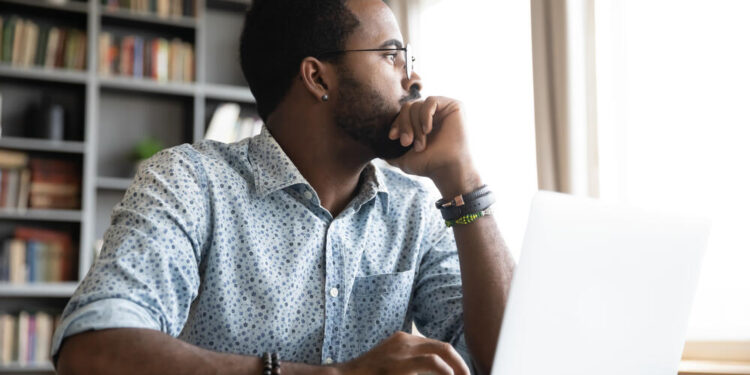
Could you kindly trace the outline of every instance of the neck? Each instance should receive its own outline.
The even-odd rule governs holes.
[[[279,108],[268,120],[268,129],[278,143],[306,180],[311,184],[321,201],[321,205],[335,217],[346,207],[357,192],[360,175],[372,158],[362,154],[362,147],[350,139],[330,121],[315,121],[323,117],[308,112]]]

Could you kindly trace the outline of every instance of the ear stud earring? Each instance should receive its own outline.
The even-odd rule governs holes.
[[[329,100],[329,96],[326,94],[325,94],[321,97],[322,101],[327,102]]]

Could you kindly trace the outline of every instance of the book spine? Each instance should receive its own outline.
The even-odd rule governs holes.
[[[18,362],[22,367],[28,363],[28,344],[29,322],[29,315],[26,311],[20,312],[18,317],[17,344],[17,358]]]

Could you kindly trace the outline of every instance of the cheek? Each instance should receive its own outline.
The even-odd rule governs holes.
[[[405,94],[402,85],[403,74],[391,64],[388,64],[384,58],[380,57],[371,62],[363,73],[365,78],[369,85],[383,96],[386,100],[397,102]]]

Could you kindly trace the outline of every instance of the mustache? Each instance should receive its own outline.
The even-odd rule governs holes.
[[[417,100],[421,98],[421,95],[419,86],[415,84],[411,86],[409,90],[409,94],[403,97],[398,102],[402,105],[410,101]]]

